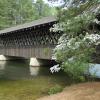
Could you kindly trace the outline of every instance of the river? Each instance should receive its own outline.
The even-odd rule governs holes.
[[[29,61],[21,60],[19,61],[0,61],[0,100],[35,100],[40,97],[43,96],[47,95],[48,91],[50,88],[56,86],[54,85],[59,85],[63,87],[64,87],[71,84],[72,83],[70,79],[68,79],[67,75],[63,72],[61,71],[57,73],[53,73],[53,75],[50,71],[50,67],[46,66],[42,67],[35,67],[29,66]],[[97,68],[99,68],[98,65]]]
[[[35,67],[29,66],[29,62],[26,60],[22,60],[20,61],[0,61],[0,78],[12,79],[16,80],[17,79],[33,79],[34,77],[45,76],[49,76],[53,73],[50,72],[50,67],[46,66],[42,67]],[[58,75],[59,77],[59,74]]]
[[[31,100],[36,100],[36,98],[47,95],[48,91],[50,88],[56,86],[54,85],[59,85],[63,87],[70,84],[70,81],[68,80],[66,75],[61,71],[57,73],[52,74],[50,71],[50,67],[46,66],[42,67],[35,67],[29,66],[29,61],[22,60],[20,61],[0,61],[0,100]]]

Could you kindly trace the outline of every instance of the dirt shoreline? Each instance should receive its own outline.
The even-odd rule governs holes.
[[[36,99],[39,100],[100,100],[100,82],[91,82],[87,83],[84,83],[70,86],[65,88],[63,92],[49,96],[46,96],[42,98]]]

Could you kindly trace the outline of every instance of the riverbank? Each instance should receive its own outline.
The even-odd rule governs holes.
[[[22,80],[23,79],[19,80],[12,80],[6,79],[8,80],[4,79],[0,79],[0,100],[36,100],[38,98],[48,95],[48,91],[50,87],[55,86],[57,84],[63,86],[64,86],[66,85],[62,83],[66,80],[64,78],[59,76],[59,79],[58,76],[40,76],[38,77],[34,77],[34,79],[28,79],[24,80],[26,79]]]
[[[91,82],[89,83],[85,83],[73,85],[65,88],[63,92],[53,95],[49,96],[47,96],[36,100],[100,100],[100,82]]]

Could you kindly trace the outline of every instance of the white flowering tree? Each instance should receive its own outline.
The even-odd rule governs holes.
[[[60,14],[62,14],[62,16],[59,16],[60,22],[54,26],[51,30],[56,31],[63,31],[64,33],[60,38],[58,42],[58,45],[55,47],[53,56],[60,64],[59,68],[57,64],[57,66],[54,66],[54,70],[52,67],[51,70],[53,69],[53,73],[55,68],[55,72],[61,69],[63,69],[67,74],[69,76],[74,79],[84,79],[83,73],[84,74],[85,70],[86,71],[89,66],[89,62],[91,62],[91,56],[94,51],[95,53],[95,49],[96,45],[98,45],[100,41],[100,34],[93,30],[89,30],[88,25],[89,27],[89,24],[95,21],[95,14],[93,13],[87,12],[82,9],[87,5],[86,3],[82,5],[83,8],[79,7],[75,8],[77,7],[67,8],[69,9],[65,10],[66,9],[60,10]],[[97,22],[97,18],[96,20],[95,24]],[[93,4],[90,2],[88,2],[89,5],[89,3]],[[81,12],[79,11],[81,10]]]

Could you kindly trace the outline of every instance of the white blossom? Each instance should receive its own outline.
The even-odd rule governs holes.
[[[61,68],[60,69],[59,64],[55,65],[54,66],[50,68],[51,73],[58,72],[59,72]]]
[[[100,35],[98,34],[89,34],[87,33],[83,40],[85,40],[83,41],[89,40],[90,45],[91,44],[93,44],[97,45],[100,41]]]
[[[50,28],[50,31],[56,32],[61,31],[63,31],[63,27],[64,23],[60,24],[54,24],[52,28]]]
[[[68,36],[67,38],[66,34],[64,34],[59,38],[58,43],[59,44],[55,47],[54,51],[59,50],[63,50],[66,46],[67,41],[68,43]]]
[[[78,41],[74,38],[69,39],[67,35],[66,34],[62,35],[58,41],[58,45],[55,47],[53,57],[51,58],[56,59],[56,51],[63,50],[63,51],[66,50],[77,50],[80,46],[81,44],[86,42],[86,46],[88,47],[92,45],[96,45],[100,44],[100,35],[98,34],[90,34],[86,33],[86,34],[82,40],[80,41]]]
[[[95,22],[98,24],[100,24],[100,20],[99,22],[98,19],[94,19],[94,23]]]

